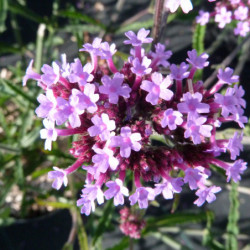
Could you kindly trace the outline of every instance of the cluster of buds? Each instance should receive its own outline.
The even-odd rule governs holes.
[[[165,46],[160,43],[156,44],[153,51],[146,52],[142,45],[152,43],[153,39],[148,37],[149,31],[141,28],[136,35],[132,30],[125,33],[127,39],[123,43],[132,46],[128,60],[124,62],[122,68],[118,70],[113,61],[113,56],[116,52],[115,44],[110,45],[99,38],[95,38],[92,44],[86,43],[80,51],[90,53],[91,61],[83,66],[80,60],[76,59],[71,63],[67,63],[65,55],[62,56],[62,62],[53,62],[51,66],[44,64],[41,69],[42,75],[35,73],[32,69],[33,60],[28,67],[23,82],[25,86],[28,79],[36,80],[45,93],[38,96],[39,107],[34,111],[38,117],[43,118],[44,129],[41,130],[41,138],[45,139],[45,149],[51,150],[52,141],[56,140],[58,136],[67,136],[78,135],[78,139],[72,143],[72,147],[69,151],[76,159],[75,163],[66,169],[54,167],[54,171],[49,172],[48,177],[53,180],[53,188],[60,189],[62,185],[67,185],[67,175],[82,167],[86,172],[85,184],[81,196],[77,203],[81,208],[81,212],[88,215],[95,210],[96,203],[101,204],[106,200],[113,199],[115,206],[124,204],[124,196],[129,198],[130,205],[138,204],[140,209],[146,209],[151,201],[161,194],[166,199],[173,199],[175,193],[180,193],[184,184],[195,190],[198,197],[193,203],[200,207],[205,201],[210,203],[216,199],[215,194],[222,189],[214,185],[208,186],[207,180],[211,173],[210,164],[216,165],[224,170],[228,181],[232,180],[238,183],[240,176],[246,168],[246,163],[242,159],[235,160],[243,148],[241,141],[244,134],[236,132],[231,139],[216,139],[216,129],[225,123],[236,122],[242,130],[248,119],[243,114],[246,103],[243,97],[244,89],[236,84],[240,78],[234,74],[232,68],[219,69],[216,83],[209,89],[205,89],[202,81],[194,81],[196,71],[209,65],[207,54],[197,55],[196,50],[188,51],[188,58],[178,66],[168,62],[173,52],[165,50]],[[230,153],[231,162],[222,161],[216,157],[226,152]],[[128,188],[125,183],[133,177],[133,194]],[[164,141],[157,147],[152,141],[157,136]],[[167,68],[171,73],[165,76],[160,71],[161,67]],[[219,93],[223,86],[228,86],[224,95]],[[103,59],[99,65],[99,58]]]
[[[199,16],[197,16],[196,21],[202,25],[204,25],[208,23],[211,18],[214,18],[214,22],[218,23],[218,28],[223,29],[228,23],[229,25],[232,21],[236,21],[237,25],[234,29],[234,34],[237,35],[244,37],[250,32],[250,11],[249,7],[250,5],[250,1],[248,0],[221,0],[223,1],[218,1],[216,2],[216,6],[213,12],[209,13],[204,11],[199,11]],[[210,0],[210,2],[214,2],[216,0]]]
[[[139,239],[141,236],[141,232],[144,227],[145,227],[146,223],[138,214],[134,214],[129,207],[125,207],[124,208],[120,210],[120,229],[123,233],[131,238]]]

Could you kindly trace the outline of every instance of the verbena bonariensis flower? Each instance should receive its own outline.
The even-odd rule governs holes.
[[[234,30],[234,34],[237,35],[244,37],[250,32],[250,1],[248,0],[221,0],[223,1],[218,1],[216,2],[216,6],[213,12],[208,12],[202,11],[204,10],[199,11],[199,16],[196,17],[196,22],[202,24],[200,25],[204,25],[208,23],[210,19],[214,19],[215,22],[218,23],[218,28],[222,29],[228,24],[230,24],[233,20],[236,24]],[[213,2],[214,1],[210,0],[209,2]]]
[[[232,179],[235,183],[241,179],[240,175],[246,168],[246,163],[237,158],[243,148],[241,142],[243,134],[236,132],[231,139],[216,139],[216,129],[225,123],[236,122],[242,130],[248,118],[243,115],[246,103],[243,98],[244,90],[236,84],[240,80],[238,76],[233,75],[233,70],[229,68],[218,70],[218,79],[212,88],[205,89],[202,81],[195,81],[194,77],[197,69],[202,69],[208,66],[208,56],[205,52],[199,56],[195,50],[189,51],[187,59],[178,66],[167,61],[172,53],[166,50],[163,44],[157,44],[154,51],[146,52],[142,47],[144,43],[151,43],[152,39],[148,37],[149,31],[142,29],[136,34],[131,31],[125,33],[128,39],[123,42],[132,46],[131,55],[119,70],[114,64],[112,58],[116,51],[114,43],[110,46],[97,37],[92,44],[84,44],[82,51],[90,54],[92,61],[84,65],[78,58],[71,63],[67,63],[64,56],[64,63],[53,62],[51,66],[45,64],[42,68],[43,75],[35,73],[32,69],[31,61],[23,81],[24,86],[29,78],[36,80],[45,93],[38,96],[39,105],[36,111],[37,116],[44,119],[45,128],[41,130],[41,138],[45,140],[45,149],[51,150],[51,143],[61,136],[67,136],[78,135],[78,139],[72,142],[72,147],[69,151],[76,159],[75,163],[63,170],[56,167],[49,174],[49,178],[54,180],[53,187],[59,189],[63,184],[67,186],[67,176],[81,167],[86,171],[85,184],[80,198],[76,204],[81,207],[81,212],[88,215],[95,210],[96,202],[101,205],[105,199],[114,199],[114,205],[123,205],[127,196],[132,206],[137,203],[141,209],[147,208],[151,201],[162,194],[165,199],[173,199],[175,193],[180,193],[184,184],[188,185],[191,190],[196,190],[197,199],[194,203],[199,207],[206,201],[210,203],[216,199],[215,195],[222,189],[216,185],[208,186],[206,181],[211,175],[210,164],[216,165],[224,170],[228,181]],[[134,192],[130,192],[124,181],[129,175],[134,177]],[[230,153],[231,162],[224,161],[216,157],[226,152]],[[161,137],[161,141],[166,141],[159,146],[155,146],[152,139],[156,136]],[[160,73],[160,66],[169,68],[171,74],[165,75]],[[227,88],[225,94],[218,93],[223,87]],[[106,63],[98,64],[98,58],[102,58]]]

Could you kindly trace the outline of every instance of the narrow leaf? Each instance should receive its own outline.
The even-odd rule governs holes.
[[[193,223],[201,222],[206,220],[207,216],[205,212],[202,212],[198,214],[194,213],[178,213],[165,215],[157,218],[151,218],[147,220],[147,225],[145,229],[144,230],[143,234],[145,234],[148,232],[153,230],[153,232],[156,228],[170,226],[176,226],[176,224]]]
[[[99,219],[99,223],[96,230],[95,234],[93,238],[93,245],[95,245],[98,239],[107,229],[110,224],[112,218],[112,214],[114,209],[113,202],[112,198],[111,200],[108,201],[105,206],[104,209],[102,217]]]
[[[137,31],[142,27],[146,28],[144,29],[151,28],[153,25],[153,19],[150,19],[146,21],[134,22],[134,23],[122,26],[121,27],[117,29],[115,33],[119,34],[123,34],[125,32],[130,30],[135,31]]]
[[[8,0],[1,0],[0,3],[0,33],[4,32],[6,29],[5,22],[7,18],[8,4]]]
[[[73,19],[75,19],[86,22],[87,23],[95,25],[105,30],[107,29],[107,27],[99,21],[89,16],[76,11],[67,10],[63,10],[58,13],[59,16],[65,17]]]
[[[182,247],[180,243],[170,237],[159,232],[153,232],[148,235],[152,236],[155,237],[155,238],[160,240],[173,249],[179,250],[183,248]]]
[[[21,89],[21,85],[18,87],[14,85],[14,84],[7,80],[1,79],[0,78],[0,82],[6,86],[7,86],[12,90],[18,95],[23,97],[25,99],[31,103],[35,106],[37,103],[37,102],[36,98],[32,97],[28,95],[23,91]]]
[[[56,202],[48,201],[40,199],[36,199],[36,203],[41,206],[50,206],[57,209],[69,208],[67,209],[73,208],[76,206],[70,203],[60,202]]]

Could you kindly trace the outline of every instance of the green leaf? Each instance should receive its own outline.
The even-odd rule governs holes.
[[[59,202],[55,201],[57,202],[48,201],[40,199],[36,199],[36,203],[41,206],[50,206],[57,209],[61,209],[68,208],[68,209],[76,207],[75,206],[75,204],[63,202]]]
[[[72,33],[72,30],[74,30],[74,32],[82,32],[97,33],[101,31],[101,28],[97,26],[93,25],[87,25],[77,24],[73,24],[71,25],[67,25],[60,29],[58,30],[60,31]]]
[[[114,210],[113,201],[113,199],[110,199],[105,205],[102,216],[101,217],[99,220],[99,223],[95,232],[95,234],[93,238],[92,245],[94,246],[96,243],[98,239],[107,229],[111,222],[113,210]]]
[[[174,249],[178,250],[183,249],[181,244],[172,238],[167,235],[162,234],[164,233],[156,232],[152,232],[148,235],[151,236],[155,237],[155,238],[160,240],[170,247],[172,248],[170,249]]]
[[[22,147],[25,148],[26,148],[32,145],[39,137],[40,131],[40,127],[37,127],[32,130],[32,131],[28,133],[23,136],[20,142]]]
[[[4,32],[6,29],[5,22],[7,18],[8,4],[8,0],[1,0],[0,3],[0,33]]]
[[[3,42],[0,42],[0,52],[1,54],[6,53],[21,54],[23,53],[23,50],[16,46],[15,48],[13,44],[7,44]]]
[[[170,214],[155,218],[149,218],[147,221],[147,225],[145,229],[144,230],[143,234],[145,234],[160,227],[172,226],[176,226],[178,224],[191,223],[195,223],[203,221],[205,221],[207,217],[207,214],[204,212],[200,212],[202,213],[180,213]]]
[[[17,3],[13,3],[9,4],[9,10],[13,13],[24,17],[25,18],[38,23],[44,23],[49,24],[48,21],[40,16],[39,15],[28,8]]]
[[[5,202],[6,197],[9,192],[11,188],[15,183],[15,180],[12,176],[11,178],[5,179],[5,184],[1,189],[0,202],[0,206],[2,206]]]
[[[20,148],[10,145],[6,144],[0,143],[0,151],[11,153],[18,154],[22,153],[21,152]]]
[[[105,250],[123,250],[128,249],[130,240],[129,237],[125,236],[127,237],[123,237],[122,239],[119,243],[112,247]]]
[[[71,19],[75,19],[86,22],[87,23],[92,24],[99,27],[104,30],[107,30],[107,27],[98,20],[95,19],[89,16],[76,11],[68,10],[63,10],[58,12],[58,15],[62,17],[66,17]]]
[[[51,172],[51,167],[47,168],[46,168],[35,170],[31,175],[32,179],[35,179],[41,176],[47,174],[50,170]]]
[[[115,31],[116,34],[122,34],[127,31],[131,30],[133,31],[137,31],[142,27],[146,28],[144,29],[151,28],[153,25],[153,21],[154,20],[150,19],[146,21],[134,22],[134,23],[122,26]]]
[[[0,82],[11,90],[16,94],[23,97],[24,99],[28,101],[33,104],[35,108],[35,105],[36,107],[37,101],[35,97],[32,97],[28,95],[23,91],[21,89],[21,85],[18,87],[14,84],[7,80],[1,79],[0,78]]]
[[[10,217],[11,209],[8,207],[4,207],[0,209],[0,226],[7,226],[11,224],[15,221],[15,219]]]
[[[14,169],[15,169],[15,175],[16,183],[19,185],[23,186],[25,181],[24,176],[22,163],[21,165],[21,159],[19,158],[17,158],[16,163],[16,165]]]

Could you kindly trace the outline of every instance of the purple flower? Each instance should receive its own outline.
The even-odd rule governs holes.
[[[203,117],[198,117],[200,118],[196,118],[193,120],[188,120],[187,124],[187,128],[184,134],[184,137],[187,138],[191,137],[194,144],[200,144],[201,142],[201,136],[207,137],[211,137],[211,131],[213,127],[210,125],[202,125],[206,122],[207,118]]]
[[[245,37],[250,30],[250,27],[249,22],[245,21],[246,22],[239,22],[238,21],[237,26],[234,30],[234,34],[237,35],[241,35],[239,36]]]
[[[90,215],[91,211],[95,212],[95,202],[93,200],[89,200],[87,196],[85,195],[81,195],[82,198],[78,199],[77,202],[77,207],[82,206],[81,211],[81,213],[86,215],[86,216]]]
[[[101,50],[100,55],[102,59],[108,59],[112,58],[112,56],[116,53],[117,49],[116,51],[116,45],[114,43],[110,45],[109,44],[108,42],[103,42],[102,44],[101,42],[100,48]]]
[[[144,30],[146,29],[142,28],[138,31],[137,36],[133,31],[129,31],[124,34],[130,39],[124,41],[124,44],[132,44],[134,46],[140,46],[144,43],[150,43],[154,40],[151,38],[147,38],[147,37],[150,32],[149,30]]]
[[[32,79],[38,81],[42,80],[41,79],[41,75],[37,73],[32,70],[33,64],[33,59],[32,59],[29,64],[26,70],[26,73],[24,77],[23,78],[23,86],[26,86],[26,82],[27,84],[28,79]]]
[[[182,178],[178,177],[179,178],[173,178],[169,180],[164,181],[164,183],[159,184],[155,184],[155,194],[159,194],[162,193],[163,197],[166,199],[173,199],[173,194],[176,193],[180,193],[182,190],[181,186],[184,184]]]
[[[59,66],[61,75],[63,76],[61,77],[67,78],[68,78],[68,77],[70,74],[70,64],[68,63],[67,62],[66,54],[61,54],[61,63],[60,61],[56,61],[56,64]]]
[[[234,97],[236,100],[236,104],[239,108],[240,106],[244,108],[246,107],[246,102],[242,97],[244,96],[245,92],[243,88],[241,87],[243,86],[238,86],[237,84],[235,85],[234,86]],[[229,90],[225,91],[228,92],[228,91]]]
[[[222,29],[223,28],[224,28],[226,24],[230,23],[232,19],[231,20],[232,13],[231,11],[227,11],[227,8],[226,7],[222,7],[217,9],[217,12],[215,16],[215,22],[218,22],[219,23],[218,27]]]
[[[110,181],[106,183],[106,185],[109,189],[104,192],[104,195],[107,200],[108,200],[114,197],[114,204],[115,206],[119,205],[123,205],[124,203],[124,196],[129,196],[129,192],[127,188],[123,186],[123,184],[122,180],[118,179],[114,180],[116,181]]]
[[[196,68],[199,69],[203,69],[203,68],[208,66],[209,64],[210,63],[206,61],[208,58],[209,57],[208,54],[204,53],[203,53],[199,56],[197,56],[197,52],[194,48],[192,51],[188,51],[188,57],[190,58],[186,59],[186,60]]]
[[[242,128],[246,127],[243,125],[248,122],[248,118],[245,116],[243,116],[244,112],[244,110],[240,108],[238,108],[237,113],[233,114],[232,120],[238,123],[238,125]]]
[[[187,71],[189,67],[189,65],[183,62],[182,62],[179,67],[179,68],[174,64],[173,63],[170,67],[171,74],[170,75],[173,79],[181,81],[182,79],[183,81],[183,79],[188,77],[190,72],[188,71]]]
[[[121,134],[122,135],[118,136],[111,137],[111,141],[110,146],[113,147],[120,147],[120,155],[123,157],[127,158],[129,157],[131,153],[131,149],[135,151],[139,151],[141,148],[141,144],[138,142],[142,139],[140,133],[131,133],[131,131],[130,127],[122,127],[121,130]]]
[[[70,107],[67,101],[61,97],[59,97],[55,98],[52,90],[48,89],[46,93],[46,96],[42,94],[39,95],[37,99],[40,104],[38,108],[35,111],[38,117],[45,118],[47,118],[52,121],[56,121],[57,126],[58,125],[62,125],[67,119],[70,114]]]
[[[89,128],[88,129],[90,136],[94,136],[99,135],[99,136],[102,141],[107,141],[110,136],[110,131],[114,130],[116,128],[114,120],[109,120],[109,116],[107,114],[103,113],[100,118],[98,115],[93,116],[93,118],[91,118],[92,123],[93,121],[94,126],[92,126]]]
[[[114,154],[113,150],[109,149],[110,148],[105,147],[102,149],[95,147],[93,147],[93,151],[94,150],[96,154],[92,157],[92,161],[94,164],[95,162],[94,167],[98,168],[98,171],[102,173],[105,173],[109,167],[113,170],[117,170],[116,169],[119,163],[119,161],[113,156]]]
[[[224,118],[228,117],[230,113],[236,114],[237,112],[236,104],[236,100],[233,95],[233,91],[227,91],[224,97],[223,95],[222,95],[218,93],[215,93],[215,98],[214,102],[219,104],[222,110],[223,111],[221,113]],[[233,90],[232,88],[231,90]]]
[[[203,26],[204,25],[205,25],[209,22],[209,18],[210,16],[209,12],[205,12],[201,10],[199,12],[199,16],[196,17],[196,22]]]
[[[71,72],[69,76],[68,77],[70,82],[73,83],[77,83],[81,86],[83,86],[87,84],[87,82],[91,82],[93,79],[94,78],[92,74],[91,75],[92,69],[92,65],[89,63],[87,63],[83,68],[80,59],[75,59],[75,62],[70,65]]]
[[[55,127],[53,126],[55,126],[54,122],[47,119],[44,119],[43,122],[45,128],[40,130],[40,136],[42,139],[46,139],[45,142],[45,150],[51,150],[51,147],[52,141],[56,141],[57,137],[57,133]]]
[[[50,171],[48,174],[48,179],[54,179],[53,184],[52,182],[52,187],[58,190],[61,188],[61,187],[63,183],[65,187],[67,186],[68,182],[67,176],[67,172],[65,170],[61,169],[57,168],[59,167],[54,167],[52,168],[56,171]]]
[[[137,188],[134,194],[129,197],[130,203],[130,205],[134,205],[137,201],[139,205],[139,208],[144,209],[146,209],[148,206],[148,200],[154,200],[156,195],[153,189],[148,187],[140,187],[138,188]]]
[[[233,72],[234,71],[230,68],[228,66],[225,70],[224,72],[223,69],[219,69],[218,71],[218,75],[217,76],[220,81],[220,82],[225,83],[231,85],[233,83],[238,82],[239,78],[239,76],[235,75],[232,76]]]
[[[248,7],[240,6],[234,11],[234,15],[235,19],[240,20],[238,21],[243,21],[247,19],[248,17],[248,11],[249,11]]]
[[[60,75],[60,68],[58,64],[54,62],[52,63],[52,67],[46,64],[44,64],[41,69],[41,71],[45,74],[41,75],[41,81],[49,87],[53,84],[55,84],[59,81]]]
[[[93,84],[87,83],[84,87],[84,92],[82,92],[77,89],[72,89],[72,94],[69,99],[69,102],[72,108],[72,113],[70,119],[69,117],[70,123],[74,124],[75,125],[71,127],[76,127],[80,126],[80,119],[78,122],[79,117],[77,116],[83,113],[86,108],[88,112],[93,113],[97,110],[97,106],[96,103],[99,99],[99,95],[94,93],[95,91],[95,85]]]
[[[85,51],[92,54],[96,56],[99,56],[100,54],[100,50],[102,39],[100,38],[96,38],[94,39],[92,44],[88,43],[87,43],[83,45],[83,49],[78,50],[80,51]]]
[[[49,115],[52,110],[56,108],[57,104],[56,98],[55,98],[52,90],[50,89],[48,89],[46,93],[46,96],[42,94],[39,95],[37,99],[40,104],[38,108],[36,108],[35,113],[36,113],[38,117],[44,118],[49,117],[50,119],[52,118],[51,115]]]
[[[175,111],[171,108],[168,108],[163,114],[163,118],[161,122],[161,125],[164,129],[167,125],[170,130],[175,130],[177,127],[177,125],[181,125],[183,122],[182,115],[179,111]]]
[[[215,192],[216,193],[217,193],[221,191],[221,188],[216,186],[213,186],[209,187],[203,187],[196,191],[196,194],[199,198],[193,203],[200,207],[206,200],[209,204],[210,203],[216,200]]]
[[[185,183],[188,183],[191,190],[194,190],[198,188],[198,185],[203,183],[207,177],[207,175],[203,173],[204,169],[205,168],[199,167],[195,167],[197,168],[189,168],[185,170],[185,174],[184,179],[183,179]]]
[[[230,152],[231,156],[231,160],[235,160],[237,156],[241,155],[240,154],[240,151],[244,150],[243,149],[243,144],[242,146],[241,142],[243,138],[243,131],[238,137],[238,132],[235,132],[233,138],[229,139],[229,141],[226,147],[227,147],[227,148]]]
[[[70,125],[74,128],[78,127],[81,125],[81,121],[79,115],[83,114],[86,108],[90,113],[94,113],[97,109],[96,103],[99,98],[99,94],[94,94],[95,89],[95,85],[88,83],[87,83],[84,88],[84,93],[83,93],[77,89],[72,89],[72,94],[69,98],[69,102],[71,107],[71,114],[69,115],[69,119]]]
[[[237,182],[241,180],[241,178],[240,174],[242,174],[247,168],[247,164],[246,162],[242,162],[244,161],[240,159],[236,161],[231,165],[230,165],[226,171],[227,178],[227,182],[229,182],[232,177],[233,181],[237,183]]]
[[[132,62],[133,67],[131,67],[131,71],[135,74],[139,76],[144,76],[142,75],[149,74],[152,70],[152,68],[149,68],[150,63],[151,65],[151,61],[152,60],[148,59],[145,55],[142,60],[142,62],[140,62],[140,60],[136,57]]]
[[[165,3],[165,7],[169,10],[170,10],[171,13],[175,12],[178,9],[179,5],[182,9],[184,13],[188,13],[189,11],[193,9],[192,3],[191,0],[166,0]]]
[[[93,184],[85,184],[84,187],[86,188],[82,189],[82,197],[87,197],[88,200],[93,201],[97,200],[98,204],[102,204],[104,201],[104,196],[103,192],[100,187],[100,186]]]
[[[159,65],[161,65],[166,68],[170,65],[168,61],[167,60],[172,56],[172,52],[170,50],[166,51],[165,50],[165,45],[161,44],[162,43],[157,43],[155,46],[155,52],[153,52],[150,54],[153,58],[156,63],[157,67]]]
[[[173,97],[173,92],[167,88],[172,84],[172,81],[170,77],[168,75],[167,77],[163,79],[162,73],[154,72],[151,76],[152,81],[144,80],[141,85],[140,88],[150,93],[146,96],[146,101],[152,103],[150,104],[155,105],[158,103],[160,97],[161,98],[165,100],[168,101]]]
[[[198,116],[198,112],[199,114],[204,113],[209,113],[210,107],[208,104],[202,103],[201,104],[202,98],[203,98],[201,93],[197,92],[193,94],[189,93],[191,92],[186,92],[188,93],[183,94],[183,99],[182,97],[183,102],[177,104],[177,109],[178,107],[179,112],[183,113],[187,113],[189,118],[195,118]]]
[[[105,75],[101,78],[103,85],[99,87],[99,92],[105,94],[109,96],[109,102],[113,104],[117,104],[119,99],[119,96],[121,96],[125,98],[129,98],[131,90],[131,88],[126,84],[122,84],[124,80],[124,75],[119,73],[115,73],[113,78],[112,80],[109,76]]]

